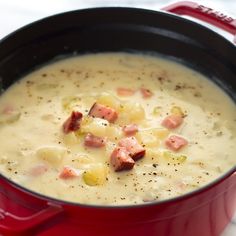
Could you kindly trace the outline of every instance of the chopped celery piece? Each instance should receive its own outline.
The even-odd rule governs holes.
[[[74,108],[75,107],[80,103],[81,99],[80,97],[72,96],[66,96],[68,97],[64,97],[62,100],[62,105],[64,109],[68,111],[72,111]]]
[[[187,156],[180,154],[176,154],[169,151],[164,151],[163,154],[163,156],[166,160],[167,161],[172,164],[179,164],[177,163],[181,164],[185,162],[187,158]]]
[[[173,106],[171,109],[171,113],[174,115],[178,115],[182,117],[186,116],[185,115],[181,108],[177,106]]]
[[[153,115],[160,115],[162,107],[161,106],[157,106],[155,107],[154,107],[153,111]]]

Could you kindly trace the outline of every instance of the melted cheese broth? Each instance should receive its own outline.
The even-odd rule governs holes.
[[[124,53],[100,53],[80,56],[66,59],[47,65],[18,81],[2,94],[0,101],[1,112],[0,117],[0,172],[10,179],[27,188],[48,196],[69,201],[90,204],[114,205],[135,204],[166,199],[178,196],[203,186],[214,180],[231,168],[236,164],[236,137],[236,107],[229,97],[214,84],[198,73],[172,61],[150,56]],[[110,162],[110,155],[119,140],[125,136],[121,127],[132,122],[138,125],[139,129],[135,136],[145,149],[146,153],[144,157],[136,162],[134,168],[130,170],[115,172]],[[97,118],[86,120],[89,109],[96,101],[116,107],[118,103],[121,108],[126,107],[123,111],[118,111],[119,119],[110,125],[106,120]],[[73,110],[83,112],[84,118],[79,131],[64,134],[62,127],[63,123],[70,115]],[[184,114],[184,122],[178,128],[169,130],[161,125],[162,120],[176,109]],[[178,135],[188,140],[188,145],[176,152],[169,150],[165,143],[166,138],[173,134]],[[106,146],[101,148],[84,147],[84,137],[87,131],[101,137],[107,137]],[[59,177],[64,166],[73,167],[78,177],[64,179]],[[119,96],[116,88],[128,88],[136,91],[132,96]],[[149,98],[143,98],[139,88],[149,89],[154,95]]]

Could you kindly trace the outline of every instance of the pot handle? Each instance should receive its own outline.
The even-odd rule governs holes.
[[[51,204],[48,203],[48,207],[32,215],[24,217],[18,216],[4,210],[0,209],[0,235],[8,236],[19,235],[25,235],[23,236],[29,235],[30,230],[44,222],[45,222],[63,212],[63,208],[59,206]]]
[[[197,3],[189,1],[179,1],[181,2],[174,3],[161,9],[162,10],[180,15],[187,15],[206,22],[218,27],[234,35],[234,43],[236,43],[236,19],[233,18],[221,12]]]

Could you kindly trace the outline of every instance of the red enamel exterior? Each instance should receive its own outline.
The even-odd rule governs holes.
[[[151,203],[135,206],[89,206],[69,203],[53,199],[33,193],[15,184],[3,177],[0,177],[0,235],[6,236],[11,235],[40,235],[38,236],[69,235],[94,236],[94,235],[111,236],[132,236],[130,235],[141,236],[145,235],[152,236],[219,236],[232,217],[236,209],[236,175],[233,170],[222,178],[201,189],[181,197],[156,203]],[[236,33],[235,20],[223,20],[218,17],[204,14],[203,12],[199,13],[199,5],[188,2],[181,2],[163,9],[176,13],[186,14],[206,20],[234,34]]]
[[[189,1],[181,1],[176,3],[175,3],[163,8],[162,9],[162,10],[174,13],[180,15],[185,15],[193,17],[209,23],[230,33],[234,35],[234,41],[236,44],[236,19],[233,18],[221,12],[197,3]]]
[[[155,236],[218,236],[230,220],[236,208],[236,173],[211,186],[187,196],[174,199],[156,204],[149,204],[130,207],[102,207],[79,205],[71,204],[42,197],[23,191],[5,180],[1,179],[0,183],[5,192],[0,192],[0,208],[4,219],[0,220],[0,227],[2,235],[38,235],[42,236],[57,235],[68,235],[66,234],[88,236],[101,235],[126,236],[135,235],[140,236],[144,235]],[[13,220],[7,213],[9,212],[19,217]],[[49,201],[51,206],[47,207]]]

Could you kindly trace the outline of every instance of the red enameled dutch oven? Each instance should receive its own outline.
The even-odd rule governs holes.
[[[67,56],[76,53],[111,51],[129,51],[156,52],[178,60],[203,73],[213,80],[220,86],[236,101],[236,48],[234,44],[213,31],[197,23],[163,11],[155,11],[131,8],[116,8],[99,8],[74,11],[50,17],[31,24],[11,34],[0,42],[0,73],[3,89],[11,85],[16,79],[37,67],[51,60],[57,56]],[[90,236],[132,236],[219,236],[231,218],[236,207],[236,165],[232,169],[210,184],[193,192],[173,199],[134,206],[94,206],[71,203],[47,197],[30,191],[14,183],[3,176],[0,176],[0,235],[26,235],[55,236],[71,235]],[[236,20],[210,8],[190,2],[179,2],[163,9],[172,13],[189,15],[217,26],[235,35],[236,31]]]

